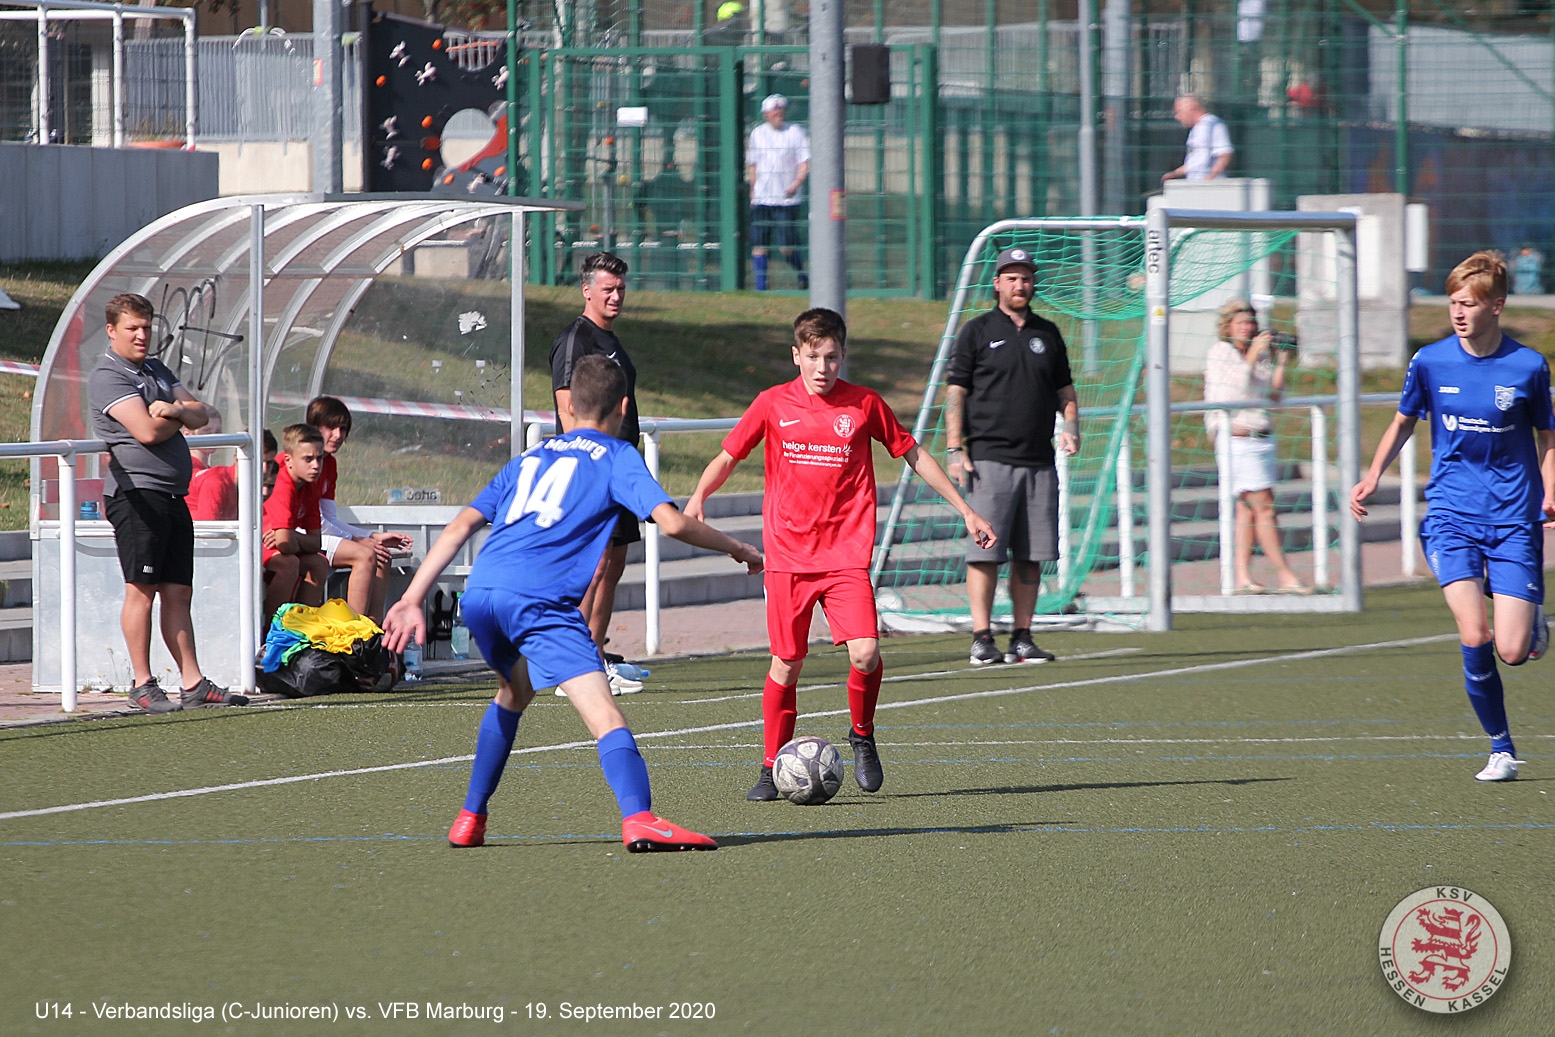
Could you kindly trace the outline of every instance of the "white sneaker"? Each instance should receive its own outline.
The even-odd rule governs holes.
[[[615,664],[606,663],[606,672],[613,696],[620,696],[640,693],[644,688],[644,684],[640,681],[628,679],[620,674],[617,670]]]
[[[1547,650],[1549,643],[1549,631],[1542,605],[1536,605],[1532,631],[1532,642],[1527,661],[1534,661],[1540,659]]]
[[[1484,769],[1475,775],[1476,780],[1484,782],[1497,782],[1515,780],[1518,775],[1518,767],[1521,762],[1513,757],[1511,753],[1501,752],[1492,752]]]

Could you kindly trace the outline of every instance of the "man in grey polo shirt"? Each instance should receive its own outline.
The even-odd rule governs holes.
[[[191,477],[191,457],[183,430],[200,428],[208,422],[208,409],[183,387],[174,373],[148,353],[153,309],[147,298],[121,293],[106,304],[108,350],[89,376],[88,393],[94,432],[109,445],[111,460],[104,487],[106,516],[114,528],[117,551],[127,588],[120,619],[133,670],[131,704],[155,714],[204,705],[246,705],[248,700],[214,684],[200,670],[195,651],[191,614],[195,532],[185,500]],[[150,669],[150,643],[153,602],[161,596],[160,623],[163,639],[180,669],[182,693],[178,702],[168,700]]]
[[[1028,252],[1014,247],[1001,252],[995,263],[996,308],[967,322],[958,333],[949,365],[945,418],[948,474],[967,488],[967,503],[992,524],[998,538],[991,550],[972,545],[968,549],[968,591],[974,631],[970,660],[974,665],[996,662],[1049,662],[1055,657],[1034,644],[1029,630],[1039,590],[1041,562],[1058,559],[1058,489],[1053,438],[1057,413],[1065,418],[1059,446],[1070,456],[1079,451],[1079,411],[1064,340],[1057,327],[1028,308],[1034,293],[1035,264]],[[1009,559],[1013,633],[1008,652],[1000,652],[991,634],[991,618],[999,566]]]

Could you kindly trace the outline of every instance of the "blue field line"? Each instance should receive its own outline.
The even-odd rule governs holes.
[[[1371,822],[1363,824],[1343,824],[1224,826],[1115,826],[1103,827],[1022,823],[885,828],[710,832],[715,838],[760,841],[764,839],[917,835],[1054,834],[1131,835],[1309,833],[1532,831],[1555,829],[1555,822],[1444,823],[1422,824]],[[446,842],[446,834],[408,835],[388,833],[375,836],[327,836],[172,840],[148,839],[46,840],[0,841],[0,849],[120,846],[208,846],[326,843],[385,843]],[[486,836],[487,842],[619,842],[619,832]]]

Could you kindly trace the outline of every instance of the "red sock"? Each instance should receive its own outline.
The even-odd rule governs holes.
[[[863,737],[873,733],[875,715],[883,672],[883,658],[872,673],[866,675],[850,667],[847,682],[849,705],[854,731]]]
[[[773,765],[776,754],[793,736],[797,715],[797,684],[783,686],[768,676],[765,681],[763,697],[764,738],[765,748],[764,765],[769,767]]]

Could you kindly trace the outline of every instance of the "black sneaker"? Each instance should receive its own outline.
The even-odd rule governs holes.
[[[181,692],[182,706],[186,708],[221,705],[232,706],[246,706],[250,702],[246,696],[234,693],[213,683],[208,677],[202,677],[201,681],[193,688],[185,689]]]
[[[168,699],[154,676],[145,683],[133,687],[128,695],[130,704],[152,714],[163,714],[182,710],[182,706]]]
[[[775,801],[781,797],[773,780],[773,768],[762,765],[758,781],[747,794],[746,800],[756,802],[768,802]]]
[[[1054,654],[1040,648],[1033,642],[1029,630],[1014,630],[1012,634],[1009,650],[1002,656],[1006,663],[1044,663],[1056,660]]]
[[[611,664],[619,664],[625,662],[624,656],[603,650],[602,654],[605,661]]]
[[[878,791],[883,782],[883,771],[873,735],[864,736],[849,728],[848,741],[852,746],[854,754],[854,778],[863,792],[870,793]]]
[[[976,666],[1004,662],[1006,658],[1005,654],[999,650],[992,636],[988,634],[974,636],[970,653],[970,663]]]

